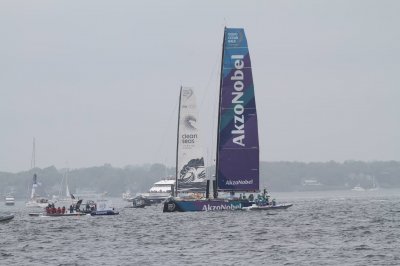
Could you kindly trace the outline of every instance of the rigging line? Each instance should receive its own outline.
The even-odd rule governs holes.
[[[166,139],[165,139],[167,134],[166,133],[171,125],[171,120],[172,122],[173,117],[175,117],[175,115],[179,102],[177,101],[175,101],[175,104],[173,109],[170,114],[168,119],[168,123],[167,124],[162,132],[162,137],[160,141],[161,142],[160,145],[156,146],[159,148],[156,150],[156,154],[159,155],[161,154],[161,152],[164,148],[165,143]],[[166,153],[164,149],[164,151],[164,156]],[[162,155],[161,158],[163,157]],[[167,157],[166,155],[165,158]]]
[[[214,114],[212,118],[212,128],[211,143],[211,147],[215,147],[216,145],[216,138],[218,133],[216,134],[214,133],[218,130],[217,126],[218,122],[217,121],[219,109],[218,111],[217,108],[219,105],[219,99],[217,96],[215,99],[214,97],[213,108],[213,114]],[[216,155],[216,149],[213,149],[213,154],[211,157],[213,163],[214,158]],[[220,92],[219,91],[219,85],[216,85],[216,91]]]
[[[35,159],[35,136],[33,139],[33,145],[31,159],[31,169],[35,168],[36,164]]]
[[[213,148],[211,154],[211,162],[213,166],[217,163],[213,161],[216,160],[216,149],[212,147],[216,147],[217,143],[217,136],[218,132],[216,133],[214,132],[218,131],[218,120],[219,110],[217,110],[218,106],[219,106],[220,82],[217,81],[220,80],[220,76],[223,74],[220,71],[216,70],[216,80],[214,90],[217,97],[214,97],[212,103],[213,101],[212,120],[211,147]],[[223,57],[223,50],[219,48],[218,52],[217,63],[221,61],[219,59]]]
[[[65,174],[65,172],[62,176],[61,183],[60,182],[59,192],[58,193],[59,197],[61,197],[63,185]]]
[[[218,110],[217,110],[219,98],[215,96],[212,102],[212,109],[211,128],[212,126],[211,133],[211,137],[209,143],[211,150],[209,151],[208,158],[208,166],[211,167],[215,166],[216,162],[216,145],[217,139],[216,141],[217,135],[216,130],[217,126]],[[217,84],[215,85],[217,93],[219,90],[219,85]],[[212,178],[212,173],[211,176]]]
[[[219,74],[218,69],[217,67],[221,57],[222,57],[222,53],[221,49],[218,49],[217,56],[215,57],[215,61],[212,68],[209,78],[204,90],[205,92],[201,100],[200,105],[202,108],[206,97],[211,99],[211,101],[207,101],[212,104],[213,107],[212,112],[211,122],[212,121],[211,125],[212,129],[211,134],[212,135],[211,139],[211,143],[207,140],[206,147],[210,145],[214,147],[215,140],[215,136],[214,132],[215,128],[215,120],[216,116],[215,113],[218,97],[214,97],[211,95],[219,95],[219,90],[218,86],[219,84],[218,79],[220,72]],[[210,166],[214,164],[213,159],[215,156],[212,151],[211,154],[206,153],[207,157],[208,165]],[[211,86],[212,82],[215,82],[217,89],[213,91],[214,86]],[[211,150],[216,150],[212,148],[211,148]],[[214,92],[216,93],[211,93]]]
[[[203,93],[203,96],[201,100],[200,105],[202,108],[205,99],[209,92],[210,85],[213,80],[215,80],[214,75],[216,72],[217,65],[219,61],[218,55],[215,61],[214,64],[214,65],[211,71],[210,75],[208,79],[208,81],[205,87],[205,93]],[[218,54],[219,56],[219,53]]]

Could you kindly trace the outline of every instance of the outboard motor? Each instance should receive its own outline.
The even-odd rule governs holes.
[[[173,198],[174,197],[170,197],[168,198],[164,201],[163,212],[171,212],[178,211],[177,208],[176,204]]]

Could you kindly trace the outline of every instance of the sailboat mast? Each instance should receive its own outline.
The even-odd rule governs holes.
[[[175,191],[174,195],[177,196],[178,192],[178,170],[179,172],[178,163],[178,157],[179,141],[180,123],[181,102],[182,92],[182,85],[180,88],[178,112],[178,121],[177,132],[177,136],[176,141],[177,139],[176,152],[176,178],[175,187]]]
[[[35,138],[33,138],[33,147],[32,151],[31,164],[31,169],[35,168]]]
[[[31,169],[34,169],[34,172],[32,186],[30,199],[33,199],[35,195],[36,191],[37,181],[37,176],[35,172],[35,142],[35,138],[33,138],[33,147],[32,152],[31,165]]]
[[[66,195],[69,199],[70,197],[70,193],[68,183],[68,177],[69,169],[67,168],[65,175],[66,191]]]
[[[222,94],[223,74],[223,57],[224,53],[225,41],[226,28],[225,26],[224,31],[223,41],[222,48],[221,64],[220,77],[219,95],[218,108],[218,117],[217,132],[217,136],[216,155],[216,159],[215,178],[216,185],[214,188],[218,187],[218,177],[219,157],[219,150],[220,136],[219,132],[220,126],[220,118],[221,108]],[[214,191],[214,198],[217,194],[218,193]]]

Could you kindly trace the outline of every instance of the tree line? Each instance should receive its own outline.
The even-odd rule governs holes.
[[[357,185],[366,189],[376,187],[387,188],[400,187],[400,161],[376,161],[372,162],[354,161],[346,161],[342,163],[333,161],[325,162],[282,162],[260,162],[260,189],[265,187],[270,191],[297,191],[313,189],[322,190],[350,189]],[[168,176],[175,176],[175,168],[157,164],[152,164],[119,168],[106,164],[101,166],[68,170],[68,181],[70,193],[75,193],[84,190],[89,190],[101,193],[106,192],[111,196],[119,196],[128,190],[133,193],[140,192],[146,192],[156,182]],[[41,169],[37,168],[17,173],[0,172],[0,192],[3,196],[11,192],[19,199],[28,198],[32,184],[33,173],[37,174],[40,192],[46,196],[58,195],[62,189],[60,184],[67,169],[57,169],[53,166]],[[213,166],[207,169],[207,176],[212,176],[215,170]]]

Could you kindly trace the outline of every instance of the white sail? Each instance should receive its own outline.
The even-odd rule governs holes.
[[[39,197],[41,196],[37,195],[36,188],[38,188],[41,184],[37,182],[37,174],[35,173],[36,169],[36,163],[35,165],[36,160],[35,157],[35,137],[33,140],[33,146],[31,163],[31,167],[34,171],[32,186],[31,193],[29,201],[26,202],[26,206],[29,207],[39,207],[43,208],[47,206],[48,204],[48,199],[44,197]]]
[[[67,171],[65,173],[65,187],[66,185],[65,190],[66,188],[65,195],[68,199],[69,198],[71,197],[68,184],[68,168]]]
[[[195,96],[192,88],[181,87],[181,90],[179,112],[179,120],[177,142],[177,192],[201,192],[205,191],[206,185],[206,181],[203,150],[200,135],[198,114]]]
[[[66,183],[66,197],[69,197],[67,198],[71,197],[69,190],[68,183]]]
[[[36,190],[37,184],[33,183],[32,186],[30,199],[34,199],[34,198],[36,195]]]

